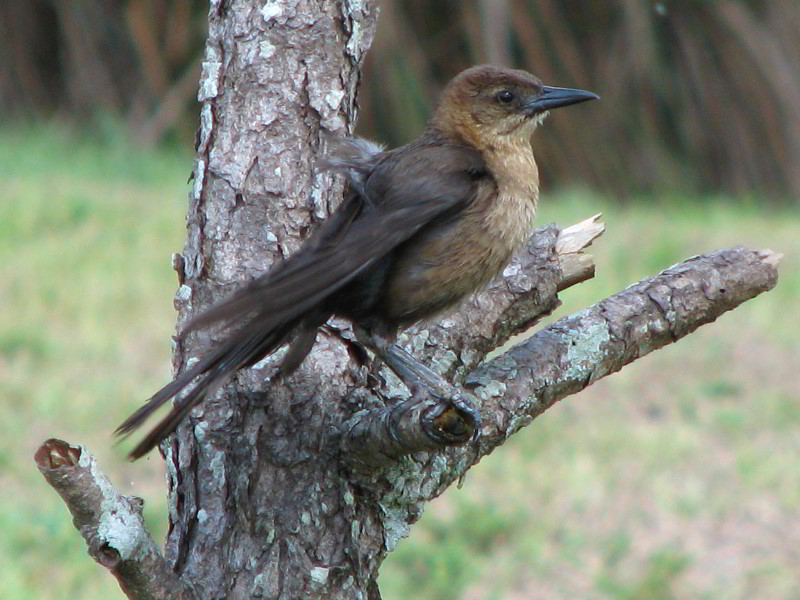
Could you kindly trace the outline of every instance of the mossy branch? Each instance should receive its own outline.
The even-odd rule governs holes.
[[[47,481],[61,496],[73,517],[73,522],[86,541],[90,555],[116,577],[124,593],[132,600],[190,600],[194,598],[187,587],[170,568],[158,550],[155,543],[145,528],[142,513],[144,503],[142,499],[123,495],[116,491],[109,479],[99,468],[94,457],[82,446],[73,446],[61,440],[50,438],[41,445],[33,457],[38,468]]]
[[[372,485],[384,489],[382,504],[397,507],[405,517],[394,514],[395,521],[414,522],[422,504],[438,495],[463,476],[470,467],[558,401],[619,370],[627,364],[653,351],[678,340],[744,302],[774,287],[778,280],[777,268],[781,255],[772,251],[732,248],[694,257],[640,282],[580,312],[557,321],[501,355],[473,369],[461,381],[463,388],[479,399],[482,427],[479,445],[448,449],[445,453],[417,454],[369,476]],[[462,330],[458,335],[468,339],[474,333]],[[463,339],[454,339],[455,344],[463,343]],[[468,322],[470,315],[460,315]]]

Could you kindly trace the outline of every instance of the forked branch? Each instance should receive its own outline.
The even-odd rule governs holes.
[[[439,495],[483,456],[489,453],[559,400],[622,368],[626,364],[681,338],[748,300],[775,287],[778,278],[777,268],[781,255],[769,250],[756,251],[744,248],[733,248],[691,258],[569,317],[559,320],[498,357],[480,366],[465,377],[462,387],[479,398],[482,426],[479,448],[454,448],[444,454],[416,455],[404,464],[401,478],[388,471],[383,472],[387,484],[386,498],[400,498],[403,505],[412,507]],[[470,332],[463,331],[462,335],[468,339]]]

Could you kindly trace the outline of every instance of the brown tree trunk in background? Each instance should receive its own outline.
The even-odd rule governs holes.
[[[481,365],[488,352],[558,306],[557,292],[594,275],[592,260],[581,252],[604,228],[593,218],[568,229],[542,228],[496,283],[435,326],[408,330],[399,342],[458,385],[468,388],[481,402],[482,436],[478,443],[440,450],[427,434],[431,416],[442,414],[435,400],[414,405],[385,368],[375,377],[351,359],[345,336],[320,333],[314,351],[290,379],[273,381],[281,353],[245,370],[197,408],[164,445],[169,491],[169,530],[163,559],[142,524],[140,500],[117,495],[86,449],[49,439],[35,455],[38,467],[67,503],[93,557],[115,574],[129,598],[183,598],[378,599],[377,574],[382,561],[421,514],[424,504],[463,476],[470,467],[555,402],[645,354],[677,339],[775,284],[777,255],[737,248],[692,259],[545,329],[511,351]],[[341,197],[340,183],[313,170],[322,131],[343,136],[352,130],[361,62],[376,27],[376,8],[373,0],[212,0],[208,39],[200,84],[201,122],[188,215],[188,242],[174,262],[181,284],[175,300],[180,322],[208,306],[298,248],[307,231],[328,215]],[[175,348],[174,368],[182,371],[214,342],[214,333],[193,336]]]

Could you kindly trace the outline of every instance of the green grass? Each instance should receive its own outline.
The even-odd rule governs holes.
[[[3,491],[0,545],[0,598],[71,598],[122,597],[116,582],[89,558],[62,502],[44,483],[31,460],[37,445],[50,435],[89,445],[123,491],[148,498],[146,513],[158,536],[163,536],[166,521],[161,466],[151,460],[133,468],[125,463],[123,450],[113,447],[110,432],[125,415],[170,376],[170,336],[174,331],[174,313],[171,304],[177,278],[170,268],[170,253],[181,249],[190,156],[172,152],[147,152],[129,147],[112,134],[102,141],[85,139],[59,126],[0,130],[0,323],[0,406],[3,412],[3,436],[0,445],[0,487]]]
[[[785,254],[778,287],[710,325],[559,404],[474,469],[461,490],[453,488],[435,502],[383,566],[381,583],[385,599],[565,598],[632,599],[689,598],[796,598],[800,584],[800,469],[796,468],[800,441],[799,315],[800,297],[800,214],[755,200],[695,199],[655,196],[622,206],[585,190],[543,194],[540,221],[567,225],[603,210],[609,231],[593,245],[597,278],[565,292],[556,318],[575,311],[691,255],[736,244],[773,248]],[[155,458],[130,465],[109,435],[122,418],[168,379],[176,277],[170,267],[170,254],[182,248],[190,156],[178,152],[131,149],[112,127],[97,141],[54,126],[0,130],[0,406],[4,416],[0,458],[0,531],[0,598],[123,598],[114,580],[91,560],[62,503],[36,472],[31,454],[50,435],[89,445],[120,490],[146,498],[146,517],[160,539],[166,522],[162,467]]]

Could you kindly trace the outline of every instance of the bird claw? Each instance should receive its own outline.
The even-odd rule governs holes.
[[[434,405],[426,409],[424,418],[428,427],[429,434],[446,445],[451,445],[477,442],[480,436],[481,422],[477,401],[474,396],[452,385],[435,372],[401,348],[378,336],[357,328],[356,335],[365,346],[372,348],[378,358],[395,373],[410,391],[415,401],[424,402],[431,398],[436,400]]]
[[[430,425],[432,435],[449,445],[469,443],[474,444],[480,439],[481,425],[481,419],[476,400],[473,396],[465,392],[452,388],[445,393],[422,386],[414,386],[412,392],[413,396],[420,401],[430,397],[436,398],[437,402],[427,414],[426,419]]]

